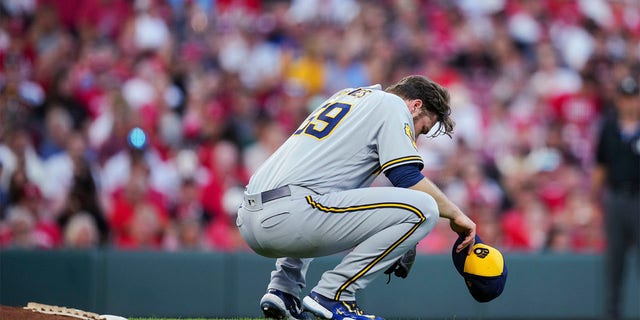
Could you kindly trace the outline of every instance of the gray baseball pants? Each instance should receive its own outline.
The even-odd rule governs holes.
[[[430,196],[422,192],[409,189],[389,187],[376,187],[334,192],[320,195],[304,187],[289,186],[290,195],[262,203],[260,194],[245,194],[245,200],[238,212],[237,225],[243,238],[254,251],[263,256],[277,258],[276,268],[271,274],[271,280],[268,286],[300,297],[302,290],[306,285],[306,272],[313,258],[344,252],[348,252],[334,269],[324,272],[318,284],[312,290],[333,300],[354,301],[356,291],[365,287],[406,252],[412,248],[432,230],[439,217],[436,201]]]

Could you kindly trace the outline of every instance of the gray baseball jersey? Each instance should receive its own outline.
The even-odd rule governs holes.
[[[425,193],[409,189],[390,187],[370,187],[373,180],[388,168],[409,163],[423,164],[415,146],[413,119],[405,102],[397,96],[382,91],[380,85],[342,90],[327,100],[310,115],[295,132],[253,175],[247,187],[244,201],[238,212],[237,225],[243,238],[252,249],[261,255],[278,258],[268,286],[298,296],[306,284],[305,274],[311,260],[316,257],[348,251],[340,264],[333,269],[325,272],[313,291],[336,300],[355,300],[355,291],[365,287],[378,275],[429,233],[438,219],[437,205],[432,197]],[[277,189],[278,197],[272,196]]]
[[[402,99],[395,95],[382,91],[380,85],[370,87],[342,90],[327,100],[310,115],[297,130],[254,174],[247,188],[249,193],[268,190],[284,185],[298,185],[307,187],[318,193],[323,194],[333,191],[354,189],[369,186],[380,172],[395,166],[408,163],[418,163],[422,166],[422,160],[417,151],[414,140],[412,116]]]

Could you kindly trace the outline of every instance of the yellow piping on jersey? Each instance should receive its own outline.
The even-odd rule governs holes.
[[[419,160],[422,164],[422,158],[419,156],[407,156],[409,157],[396,158],[398,159],[391,160],[382,165],[379,169],[378,169],[372,174],[376,175],[380,173],[390,166],[396,164],[404,162],[414,161]]]
[[[339,300],[341,293],[350,285],[365,274],[376,264],[385,257],[411,235],[415,232],[415,231],[426,219],[423,213],[415,207],[402,203],[395,203],[391,202],[385,203],[378,203],[340,208],[334,207],[326,207],[321,204],[314,201],[310,196],[306,196],[306,200],[312,207],[320,210],[326,212],[340,213],[381,208],[396,208],[408,210],[417,215],[421,219],[411,229],[382,253],[352,277],[345,282],[337,291],[333,299],[335,300]]]

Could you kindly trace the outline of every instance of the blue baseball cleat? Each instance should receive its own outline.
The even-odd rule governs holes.
[[[261,298],[260,305],[265,318],[294,320],[299,319],[311,319],[307,312],[302,312],[301,307],[300,300],[292,295],[288,293],[275,289],[268,289],[267,293]]]
[[[365,315],[363,311],[358,307],[355,301],[339,301],[330,299],[323,296],[312,291],[310,294],[303,299],[303,305],[304,309],[323,319],[340,320],[383,320],[385,319],[372,315]]]

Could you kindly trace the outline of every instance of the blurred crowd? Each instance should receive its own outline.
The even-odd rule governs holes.
[[[602,252],[604,243],[600,200],[590,193],[589,181],[594,162],[594,145],[600,120],[610,109],[618,84],[624,77],[640,75],[640,3],[636,0],[423,0],[263,0],[0,0],[0,248],[94,248],[233,251],[248,250],[236,230],[234,216],[251,173],[279,146],[317,104],[338,89],[379,83],[384,87],[409,74],[423,74],[446,86],[451,93],[453,117],[457,123],[453,138],[419,139],[418,147],[425,160],[425,173],[476,222],[482,240],[510,252]],[[418,245],[421,253],[448,253],[455,238],[444,220]],[[383,176],[374,185],[390,184]]]

